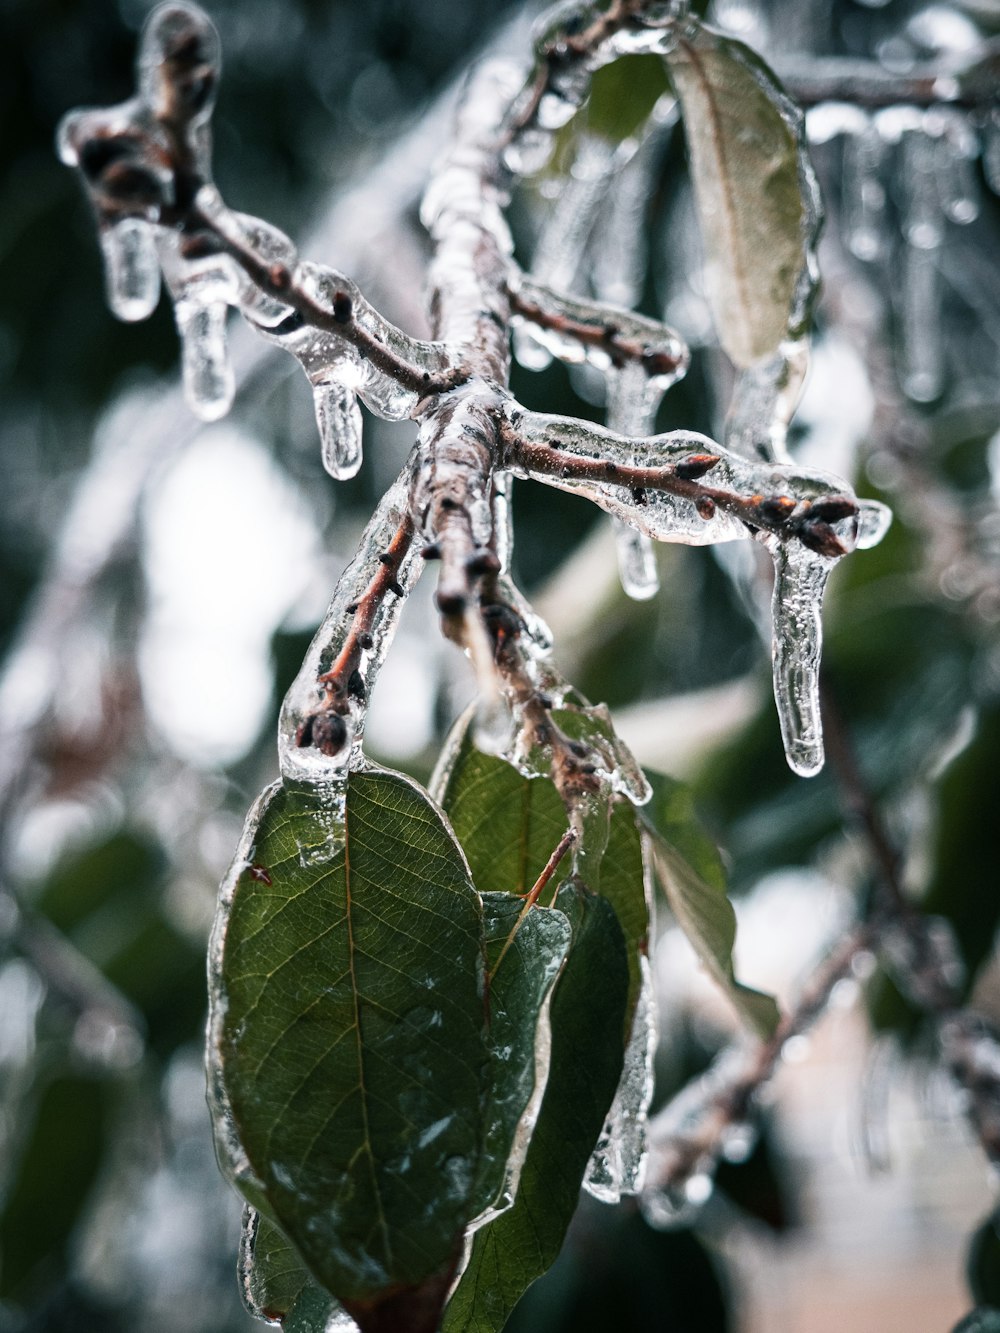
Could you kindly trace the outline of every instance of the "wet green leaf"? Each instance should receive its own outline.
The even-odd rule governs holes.
[[[518,1129],[536,1091],[536,1066],[539,1029],[545,1002],[554,985],[570,945],[571,927],[563,912],[533,905],[524,916],[524,903],[509,894],[484,894],[483,902],[487,960],[490,1079],[484,1147],[476,1194],[477,1214],[496,1204],[505,1191],[512,1152],[524,1149]]]
[[[459,849],[439,812],[420,789],[397,773],[374,771],[351,774],[341,815],[330,792],[274,786],[255,805],[227,883],[216,936],[211,1055],[218,1098],[216,1128],[224,1154],[245,1196],[279,1223],[319,1281],[364,1325],[382,1304],[434,1306],[444,1295],[472,1207],[480,1147],[483,1085],[488,1056],[483,1023],[481,907]],[[225,1142],[229,1116],[248,1160],[246,1171]]]
[[[508,762],[476,749],[469,715],[457,722],[445,751],[446,758],[433,786],[467,856],[475,883],[481,892],[528,893],[567,828],[567,814],[553,783],[547,778],[526,778]],[[621,799],[613,808],[606,848],[600,863],[599,891],[613,905],[626,939],[630,980],[625,1022],[630,1026],[640,986],[639,956],[647,947],[649,920],[645,889],[641,840],[636,823],[635,807]],[[610,723],[594,711],[562,710],[553,711],[553,720],[573,739],[602,743],[609,741]]]
[[[773,998],[739,983],[735,978],[732,955],[736,932],[736,916],[726,892],[725,879],[718,853],[699,825],[688,788],[670,778],[646,772],[654,791],[652,800],[638,812],[641,821],[650,835],[657,876],[676,918],[708,971],[722,987],[745,1020],[760,1034],[769,1036],[778,1022],[779,1011]]]
[[[746,46],[699,26],[692,35],[681,35],[665,62],[681,107],[690,157],[694,194],[706,256],[706,278],[718,339],[736,367],[745,368],[774,353],[787,335],[804,269],[809,218],[800,167],[800,137],[782,114],[783,95],[773,75]]]
[[[574,932],[568,958],[551,1000],[551,1057],[548,1081],[512,1208],[475,1233],[469,1260],[446,1311],[442,1333],[494,1333],[502,1327],[518,1298],[556,1259],[575,1209],[584,1173],[621,1076],[623,1055],[620,1039],[628,987],[625,942],[613,910],[606,901],[568,883],[559,888],[555,905],[569,917]]]
[[[241,1260],[244,1300],[251,1312],[260,1319],[281,1322],[286,1329],[291,1326],[290,1312],[307,1306],[313,1312],[323,1312],[318,1327],[321,1333],[327,1318],[337,1304],[314,1280],[295,1249],[277,1226],[266,1217],[248,1206],[244,1209]]]

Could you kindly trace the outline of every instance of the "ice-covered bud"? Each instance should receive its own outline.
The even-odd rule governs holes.
[[[205,124],[210,116],[215,98],[221,66],[221,50],[217,31],[205,13],[196,6],[183,3],[167,3],[154,10],[144,29],[138,61],[140,94],[156,118],[179,128],[196,127]]]
[[[61,161],[79,170],[99,217],[136,216],[156,221],[162,208],[175,200],[173,172],[166,166],[155,135],[155,128],[149,121],[140,102],[134,100],[108,110],[87,110],[70,112],[63,118],[57,133],[57,148]]]

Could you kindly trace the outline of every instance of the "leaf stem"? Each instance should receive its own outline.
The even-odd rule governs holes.
[[[577,839],[577,832],[569,827],[561,838],[539,875],[531,890],[525,896],[524,904],[499,955],[489,975],[490,981],[494,977],[513,942],[518,930],[530,911],[535,905],[542,891],[551,879],[563,858]]]

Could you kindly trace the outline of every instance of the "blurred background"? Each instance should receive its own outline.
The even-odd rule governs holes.
[[[275,774],[276,709],[369,514],[406,455],[413,428],[365,418],[366,465],[354,481],[334,484],[322,469],[309,389],[292,361],[232,327],[239,393],[230,417],[206,428],[182,404],[173,318],[166,300],[146,324],[121,325],[107,312],[93,218],[74,178],[53,155],[54,128],[66,110],[128,97],[146,0],[6,0],[0,9],[0,377],[0,507],[0,818],[0,1331],[220,1333],[251,1328],[234,1281],[240,1205],[216,1172],[203,1093],[204,952],[217,889],[252,798]],[[827,210],[814,363],[791,437],[801,461],[845,474],[897,514],[886,542],[837,568],[826,613],[828,677],[916,899],[949,922],[961,953],[965,996],[985,1017],[1000,1020],[998,928],[1000,677],[1000,108],[988,98],[947,110],[817,104],[807,121]],[[992,1221],[996,1189],[923,1015],[867,954],[812,1035],[788,1050],[753,1137],[734,1147],[713,1189],[655,1228],[635,1209],[584,1202],[563,1257],[514,1314],[510,1329],[765,1333],[940,1333],[975,1304],[1000,1307],[1000,1239]],[[658,597],[632,602],[619,589],[611,525],[583,500],[519,482],[515,493],[516,577],[555,631],[559,666],[588,697],[607,702],[640,760],[690,782],[707,825],[723,848],[740,917],[738,975],[786,1000],[871,897],[870,868],[829,772],[805,782],[787,771],[770,694],[766,600],[750,552],[660,548]],[[344,269],[388,316],[413,333],[426,330],[418,195],[446,139],[457,83],[472,56],[525,50],[537,6],[447,0],[215,0],[225,64],[215,127],[216,179],[229,203],[287,229],[305,254]],[[658,425],[720,433],[732,380],[710,325],[680,129],[662,102],[651,134],[615,153],[583,114],[557,168],[520,190],[511,215],[521,258],[563,285],[667,316],[692,344],[692,371],[664,400]],[[824,55],[855,56],[900,79],[929,65],[946,77],[995,49],[1000,3],[714,0],[709,15],[801,83]],[[472,693],[467,664],[435,632],[429,579],[415,591],[375,694],[366,737],[372,755],[426,780],[447,727]],[[655,961],[661,1008],[658,1102],[706,1067],[737,1029],[663,906]],[[511,387],[525,405],[601,419],[603,384],[524,350]]]

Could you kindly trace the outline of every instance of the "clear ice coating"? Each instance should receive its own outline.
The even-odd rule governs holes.
[[[809,344],[807,338],[782,343],[774,355],[738,373],[726,421],[725,446],[748,460],[784,463],[790,462],[786,444],[788,427],[799,401],[809,365]]]
[[[339,798],[335,789],[344,780],[349,769],[362,765],[361,745],[367,701],[397,625],[406,593],[414,585],[424,565],[411,541],[396,568],[392,587],[378,597],[368,597],[374,581],[385,572],[381,559],[408,519],[408,481],[412,465],[408,463],[400,477],[387,491],[364,532],[357,554],[339,581],[331,605],[308,650],[298,674],[284,699],[279,720],[278,757],[283,779],[311,784],[328,784],[333,807]],[[345,650],[357,652],[357,664],[350,676],[345,712],[336,714],[343,728],[342,743],[331,755],[314,744],[300,744],[303,729],[322,709],[327,696],[319,679],[341,660]],[[363,639],[357,634],[357,617],[365,616]]]
[[[772,600],[772,654],[775,698],[786,756],[790,767],[802,777],[814,776],[822,767],[824,758],[819,688],[819,674],[822,644],[821,606],[826,583],[834,562],[801,546],[770,540],[768,544],[774,561],[774,588]]]
[[[595,1197],[607,1203],[618,1203],[622,1196],[638,1194],[642,1191],[648,1151],[647,1138],[648,1113],[654,1086],[653,1062],[657,1043],[657,1010],[649,960],[644,956],[640,958],[642,980],[621,1078],[611,1107],[588,1166],[583,1186]]]
[[[714,454],[718,460],[704,475],[706,489],[718,497],[707,509],[692,498],[646,487],[638,498],[630,486],[553,476],[550,470],[525,464],[525,474],[548,484],[578,492],[655,539],[697,545],[731,541],[752,536],[747,524],[724,506],[722,495],[775,499],[794,511],[837,496],[857,503],[857,513],[828,524],[845,553],[877,544],[889,526],[889,510],[875,501],[855,501],[849,487],[834,475],[763,461],[756,464],[696,433],[679,431],[642,439],[629,439],[587,422],[512,409],[512,421],[521,436],[534,445],[558,448],[583,460],[630,466],[676,466],[692,455]],[[774,689],[787,759],[793,770],[806,777],[822,768],[823,752],[818,690],[821,643],[821,605],[827,577],[837,559],[819,554],[794,537],[779,539],[773,532],[759,532],[775,563],[775,584],[772,604]]]
[[[160,292],[160,272],[153,227],[141,218],[125,217],[113,223],[103,224],[100,228],[100,239],[104,259],[106,292],[109,308],[122,321],[133,322],[147,318],[157,306]]]
[[[608,428],[622,435],[643,436],[650,435],[655,427],[656,412],[665,390],[663,385],[649,379],[643,363],[631,360],[620,367],[610,367],[605,374],[607,396],[606,419]],[[659,591],[659,580],[653,543],[649,537],[616,517],[613,521],[615,533],[619,577],[623,589],[629,597],[640,601],[652,599]]]
[[[314,406],[321,444],[322,460],[326,471],[337,480],[348,479],[357,473],[362,463],[362,421],[355,391],[349,384],[335,378],[316,383],[313,387]]]
[[[225,302],[202,298],[201,294],[194,290],[178,297],[175,306],[175,316],[181,343],[182,377],[186,400],[194,413],[204,421],[215,421],[226,415],[231,406],[235,392],[235,380],[228,354],[226,335],[227,306]]]

